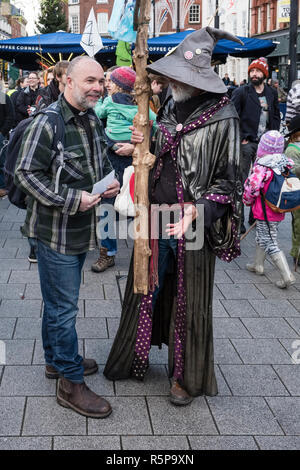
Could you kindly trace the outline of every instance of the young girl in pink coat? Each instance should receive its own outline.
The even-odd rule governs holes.
[[[282,279],[275,284],[280,288],[286,288],[295,283],[295,278],[291,272],[285,256],[278,246],[277,237],[278,225],[284,218],[284,213],[279,213],[275,212],[265,203],[267,222],[265,218],[261,200],[260,189],[265,194],[271,182],[274,173],[281,174],[286,168],[291,169],[294,163],[283,154],[284,148],[284,137],[277,131],[269,131],[262,135],[258,146],[257,153],[257,157],[250,175],[245,182],[243,200],[244,204],[248,206],[252,206],[253,215],[256,220],[256,249],[254,263],[245,265],[247,269],[260,275],[264,274],[264,263],[267,253],[279,271]]]

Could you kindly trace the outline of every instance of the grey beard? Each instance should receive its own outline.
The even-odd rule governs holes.
[[[196,88],[193,87],[188,85],[185,85],[181,87],[177,87],[176,91],[171,85],[172,95],[175,102],[184,102],[191,98],[196,89]]]

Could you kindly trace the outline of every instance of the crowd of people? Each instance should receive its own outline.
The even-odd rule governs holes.
[[[240,42],[237,38],[226,32],[207,27],[190,34],[172,53],[148,66],[152,92],[149,108],[151,147],[157,158],[149,178],[149,207],[181,205],[182,219],[164,226],[162,219],[158,223],[158,239],[150,239],[151,253],[149,268],[150,287],[147,295],[135,294],[133,286],[133,264],[131,260],[120,324],[103,373],[110,381],[131,377],[142,380],[149,366],[149,352],[151,345],[167,344],[169,348],[169,375],[173,378],[169,399],[176,406],[188,405],[197,395],[216,395],[218,390],[214,370],[212,316],[213,282],[216,256],[228,263],[240,254],[240,235],[246,232],[243,204],[251,207],[249,225],[256,224],[256,249],[253,262],[246,268],[260,276],[264,273],[264,260],[268,254],[282,277],[276,284],[281,289],[290,287],[296,280],[277,241],[278,224],[285,216],[264,205],[261,198],[266,192],[275,172],[294,170],[300,178],[300,84],[296,81],[287,96],[277,83],[268,84],[269,72],[267,60],[263,57],[252,61],[248,70],[249,77],[238,87],[231,83],[227,73],[222,80],[211,68],[211,55],[216,42],[222,38]],[[99,219],[97,210],[100,204],[113,204],[122,184],[125,169],[131,165],[135,145],[143,142],[144,137],[132,124],[137,111],[134,89],[136,74],[132,67],[112,67],[105,72],[97,61],[83,55],[69,62],[61,61],[44,73],[32,72],[17,81],[15,90],[0,93],[0,147],[20,121],[32,117],[25,131],[16,166],[15,182],[27,195],[27,211],[22,233],[28,238],[30,246],[29,262],[37,262],[44,304],[42,331],[46,378],[58,380],[57,403],[90,418],[106,418],[112,410],[109,402],[88,388],[83,378],[98,371],[97,361],[79,356],[76,321],[82,267],[88,251],[100,248],[100,254],[90,268],[98,274],[115,265],[117,238]],[[204,211],[204,245],[195,249],[187,249],[185,236],[190,227],[194,227],[200,215],[200,205]],[[53,150],[55,131],[46,113],[46,109],[62,116],[64,135],[58,158]],[[291,251],[295,264],[299,264],[300,238],[300,208],[293,213]],[[113,171],[116,176],[102,194],[92,194],[93,185]],[[279,106],[285,99],[287,103],[286,119],[290,127],[286,138],[279,132],[281,119]],[[0,198],[6,195],[3,168],[5,163],[2,151],[0,171]],[[97,224],[102,226],[99,241],[97,235]]]

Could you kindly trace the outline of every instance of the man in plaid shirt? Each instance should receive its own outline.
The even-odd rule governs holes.
[[[81,278],[81,271],[87,252],[97,247],[96,224],[96,208],[102,198],[112,198],[119,192],[119,184],[116,179],[101,196],[91,194],[93,184],[113,170],[104,152],[106,143],[102,126],[92,109],[96,104],[103,90],[104,76],[102,67],[93,59],[86,57],[78,57],[71,62],[67,71],[67,84],[64,92],[54,106],[61,113],[65,128],[63,167],[59,175],[57,171],[57,160],[52,146],[53,138],[53,130],[46,115],[38,115],[26,129],[19,155],[15,178],[17,183],[27,194],[36,200],[36,216],[35,235],[38,241],[38,264],[44,307],[42,335],[46,366],[46,378],[60,378],[57,393],[57,402],[63,406],[68,407],[83,415],[94,418],[106,418],[111,412],[111,406],[107,401],[90,390],[85,384],[83,376],[95,373],[98,368],[94,359],[83,359],[78,353],[78,341],[75,327]]]

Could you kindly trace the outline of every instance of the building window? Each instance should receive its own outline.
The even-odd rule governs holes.
[[[100,34],[103,33],[108,33],[108,13],[98,13],[97,15],[98,29]]]
[[[257,30],[258,28],[257,32],[260,33],[262,32],[262,21],[261,8],[258,8],[258,26]]]
[[[200,5],[193,5],[190,7],[189,14],[189,23],[200,23]]]
[[[71,18],[71,32],[75,34],[76,34],[80,33],[79,20],[79,16],[77,15],[72,15]]]
[[[100,2],[100,4],[103,3],[108,3],[108,0],[97,0],[98,5]]]
[[[69,0],[71,4],[78,4],[79,2],[79,0]]]
[[[271,29],[271,5],[269,4],[267,4],[267,24],[266,31],[271,31],[272,27]]]

